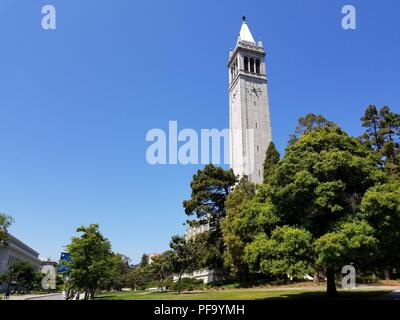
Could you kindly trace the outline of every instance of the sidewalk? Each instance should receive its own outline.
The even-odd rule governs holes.
[[[36,294],[18,295],[11,295],[9,299],[10,300],[31,300],[36,299],[47,298],[51,301],[51,297],[58,297],[62,294],[60,293],[53,293],[51,294]],[[1,297],[4,299],[4,296]],[[60,299],[55,299],[58,300]]]

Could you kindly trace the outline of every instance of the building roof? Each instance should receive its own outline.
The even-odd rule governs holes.
[[[238,42],[244,42],[251,43],[255,45],[256,45],[256,43],[247,24],[246,17],[243,17],[242,20],[243,20],[241,28],[238,39]]]
[[[12,244],[24,250],[30,254],[34,256],[38,259],[39,255],[39,253],[23,242],[12,235],[8,233],[9,238],[10,239],[6,241],[10,244]]]

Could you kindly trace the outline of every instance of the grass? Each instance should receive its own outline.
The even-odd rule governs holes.
[[[180,294],[173,292],[129,292],[107,293],[96,297],[96,299],[103,300],[288,300],[302,300],[306,299],[319,300],[327,299],[324,289],[308,289],[236,289],[212,291],[204,291],[188,292]],[[366,299],[380,296],[390,292],[392,290],[377,290],[371,289],[339,290],[339,295],[336,299]]]

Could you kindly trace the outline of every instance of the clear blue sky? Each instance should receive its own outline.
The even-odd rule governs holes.
[[[224,128],[228,127],[227,63],[229,49],[234,46],[240,28],[242,15],[247,15],[250,28],[255,38],[262,38],[267,55],[273,139],[282,152],[299,116],[309,112],[320,113],[339,124],[351,134],[358,135],[361,131],[359,120],[367,104],[388,105],[398,113],[400,106],[400,4],[397,0],[370,1],[364,0],[339,1],[335,0],[203,1],[62,0],[31,1],[15,0],[1,0],[0,7],[0,210],[13,216],[16,220],[10,231],[45,256],[57,259],[77,227],[83,224],[99,223],[104,234],[111,240],[114,250],[127,255],[136,263],[144,252],[159,252],[167,248],[170,236],[185,231],[182,201],[190,196],[189,185],[192,175],[200,166],[149,166],[146,161],[146,132],[152,128],[167,128],[168,120],[177,120],[180,128]],[[41,7],[51,3],[57,8],[57,31],[43,31],[41,27]],[[357,8],[357,31],[346,31],[341,28],[341,7],[350,3]]]

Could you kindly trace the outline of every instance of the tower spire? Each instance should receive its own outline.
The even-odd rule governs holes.
[[[247,20],[246,16],[243,16],[242,19],[242,24],[241,29],[239,35],[238,41],[250,43],[255,45],[256,43],[247,24]]]

